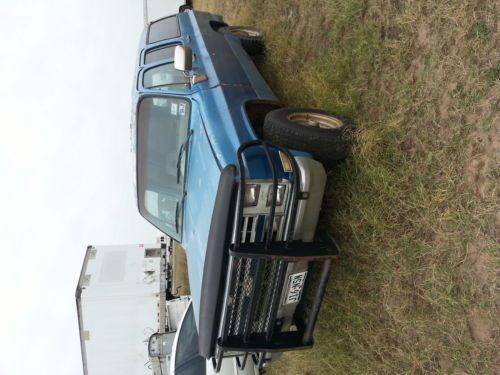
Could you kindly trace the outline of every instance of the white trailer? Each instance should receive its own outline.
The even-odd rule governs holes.
[[[215,375],[211,361],[207,361],[198,355],[198,337],[190,304],[186,257],[184,249],[174,242],[160,235],[155,244],[146,245],[88,246],[76,290],[76,299],[84,375],[205,375]],[[218,375],[259,375],[259,370],[254,366],[246,366],[244,370],[238,369],[237,356],[224,362]]]
[[[189,297],[175,295],[178,291],[187,289],[176,285],[173,293],[172,284],[171,247],[163,239],[153,245],[88,246],[86,253],[76,291],[76,299],[84,375],[159,375],[168,374],[170,365],[170,355],[175,334],[189,301]]]

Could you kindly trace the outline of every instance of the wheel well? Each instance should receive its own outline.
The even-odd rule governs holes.
[[[278,102],[266,100],[253,100],[249,101],[245,104],[245,110],[250,123],[256,134],[258,138],[262,139],[263,134],[263,130],[264,120],[267,114],[272,111],[284,107]]]
[[[212,20],[208,23],[210,23],[210,25],[214,31],[218,31],[219,28],[223,27],[227,27],[228,25],[228,24],[218,21]]]
[[[193,8],[192,4],[189,4],[187,1],[186,4],[180,6],[178,12],[181,13],[182,13],[189,9],[192,10]]]

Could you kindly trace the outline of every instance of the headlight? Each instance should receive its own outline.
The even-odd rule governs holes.
[[[259,196],[260,190],[260,185],[256,184],[246,184],[245,187],[244,206],[248,207],[249,206],[256,206],[258,203]]]
[[[277,206],[281,206],[283,203],[285,196],[286,189],[286,185],[282,184],[278,184],[277,186],[276,205]],[[266,203],[268,207],[272,205],[273,197],[274,186],[270,185],[268,192],[267,199],[267,203]]]

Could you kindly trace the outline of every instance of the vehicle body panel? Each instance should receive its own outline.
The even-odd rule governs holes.
[[[217,189],[218,179],[220,170],[207,137],[199,114],[193,113],[193,134],[190,142],[187,172],[184,218],[182,245],[186,250],[188,264],[190,288],[195,307],[199,306],[201,287],[201,278],[205,256],[206,242],[208,238],[209,226],[205,223],[210,222]]]

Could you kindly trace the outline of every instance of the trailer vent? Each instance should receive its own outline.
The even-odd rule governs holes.
[[[150,249],[145,249],[145,258],[151,258],[160,257],[161,255],[161,248],[148,248]]]
[[[89,254],[88,259],[94,259],[96,258],[97,250],[95,248],[91,248],[89,251]]]
[[[90,335],[88,330],[84,330],[82,333],[82,339],[85,341],[89,341],[90,339]]]
[[[88,286],[90,284],[91,276],[92,275],[85,275],[83,278],[81,286],[84,287]]]

